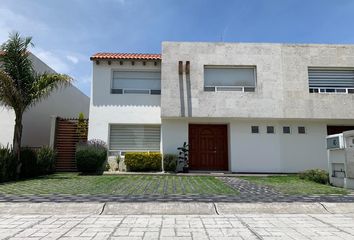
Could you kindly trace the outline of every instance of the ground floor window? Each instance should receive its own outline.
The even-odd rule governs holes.
[[[109,148],[110,152],[117,152],[122,151],[120,152],[133,151],[160,151],[160,125],[135,125],[115,124],[110,125]]]

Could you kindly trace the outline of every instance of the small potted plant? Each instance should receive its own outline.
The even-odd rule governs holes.
[[[179,150],[178,163],[179,166],[183,166],[181,170],[180,167],[177,170],[177,172],[180,172],[182,170],[183,173],[187,173],[189,172],[189,168],[188,151],[188,145],[185,141],[182,147],[178,147],[177,150]]]

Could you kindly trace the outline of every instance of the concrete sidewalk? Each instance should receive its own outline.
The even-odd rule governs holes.
[[[74,214],[79,215],[142,215],[146,214],[151,215],[216,215],[239,214],[345,214],[354,213],[354,203],[329,203],[325,202],[305,203],[298,202],[292,203],[237,203],[213,202],[209,203],[189,202],[151,202],[137,203],[125,202],[93,203],[88,203],[0,203],[0,214],[35,214],[66,215]]]
[[[5,215],[0,214],[0,239],[13,240],[50,240],[54,239],[71,240],[152,240],[160,239],[167,240],[256,240],[302,239],[319,240],[334,240],[341,239],[350,240],[354,239],[354,214],[239,214],[217,215]]]

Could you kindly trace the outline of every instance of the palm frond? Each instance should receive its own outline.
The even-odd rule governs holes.
[[[66,87],[72,82],[72,78],[67,75],[63,74],[55,74],[43,73],[45,74],[38,75],[36,76],[31,88],[29,92],[29,101],[25,104],[32,105],[33,105],[45,98],[49,96],[54,90],[56,90],[61,87]]]
[[[19,92],[15,87],[13,83],[14,81],[9,75],[4,72],[5,71],[0,70],[0,103],[5,106],[8,107],[16,108],[21,110],[23,109],[22,100],[21,94]]]

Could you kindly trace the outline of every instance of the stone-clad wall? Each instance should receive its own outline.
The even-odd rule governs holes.
[[[249,118],[268,118],[309,119],[354,119],[354,94],[310,94],[308,90],[308,67],[354,67],[354,45],[286,44],[236,43],[192,43],[162,42],[162,81],[161,112],[162,118],[187,116],[192,117],[226,117]],[[255,92],[204,92],[204,65],[249,65],[256,66],[257,72],[257,86]],[[183,78],[178,73],[178,61],[190,61],[190,75],[183,74]]]

